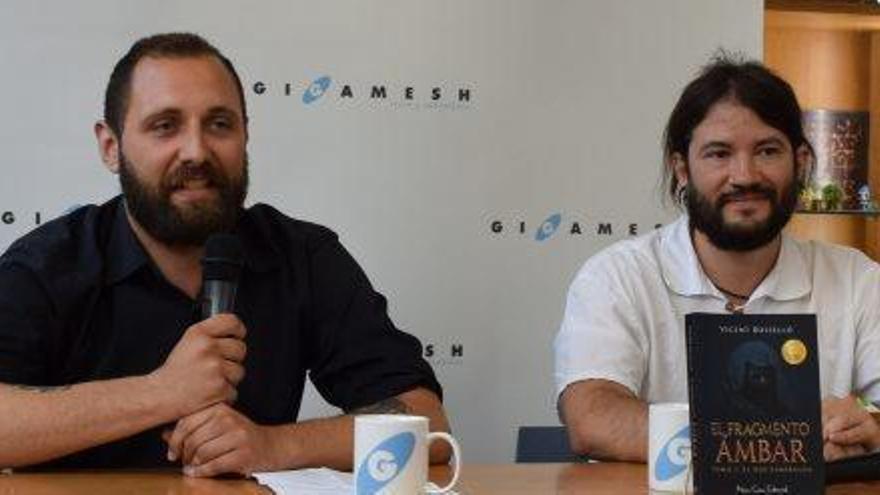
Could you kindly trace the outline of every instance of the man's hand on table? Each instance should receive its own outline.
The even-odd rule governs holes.
[[[870,414],[863,408],[853,396],[848,396],[841,398],[834,397],[823,400],[822,407],[822,416],[824,451],[825,460],[830,461],[860,455],[877,450],[880,446],[880,427]]]
[[[256,472],[278,469],[275,441],[278,437],[272,434],[271,427],[258,425],[225,403],[220,403],[179,420],[173,432],[166,432],[163,436],[169,446],[169,460],[181,460],[186,475],[198,477],[209,477],[227,473],[236,473],[246,475]]]
[[[245,327],[235,315],[221,314],[195,324],[188,328],[163,365],[151,375],[171,396],[170,401],[180,417],[173,430],[166,431],[162,437],[169,443],[168,460],[181,460],[187,475],[208,477],[224,473],[237,473],[246,474],[266,467],[255,454],[265,454],[268,440],[265,428],[256,425],[226,404],[236,401],[237,394],[236,387],[244,377],[243,361],[246,354]]]

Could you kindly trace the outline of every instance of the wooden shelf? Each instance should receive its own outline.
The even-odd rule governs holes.
[[[768,27],[775,29],[820,30],[853,31],[873,31],[880,30],[880,15],[864,15],[849,13],[830,13],[795,11],[767,10],[765,14],[765,32]]]
[[[880,216],[880,210],[836,210],[824,211],[802,210],[796,210],[794,214],[807,215],[849,215],[863,217],[875,217]]]
[[[765,9],[770,10],[801,11],[812,11],[824,13],[843,13],[867,15],[880,15],[880,4],[873,0],[765,0]]]

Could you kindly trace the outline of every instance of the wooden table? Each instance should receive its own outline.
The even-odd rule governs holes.
[[[646,467],[642,464],[612,463],[594,463],[592,464],[518,464],[496,465],[465,465],[457,490],[463,495],[498,494],[523,495],[527,494],[592,495],[644,495],[648,493]],[[880,494],[880,481],[868,483],[851,483],[827,486],[826,495],[847,495]],[[432,479],[442,474],[439,468],[432,468]]]
[[[465,465],[457,490],[461,495],[498,494],[512,495],[527,494],[627,495],[632,494],[645,495],[647,491],[645,465],[617,463],[595,464],[545,464]],[[270,491],[251,480],[221,479],[192,479],[170,471],[120,471],[116,472],[80,472],[0,475],[0,495],[97,495],[112,494],[217,495],[237,494],[270,495]],[[833,485],[828,487],[826,495],[855,495],[880,493],[880,482]],[[431,479],[439,483],[447,479],[450,470],[445,467],[433,467],[431,471]]]

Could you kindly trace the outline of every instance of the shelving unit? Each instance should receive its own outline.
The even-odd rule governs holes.
[[[854,1],[766,1],[764,36],[764,62],[791,83],[803,108],[870,112],[869,162],[868,183],[875,198],[880,197],[880,6]],[[876,260],[880,257],[880,222],[876,213],[846,212],[824,213],[796,213],[786,231],[797,238],[816,239],[857,247]]]

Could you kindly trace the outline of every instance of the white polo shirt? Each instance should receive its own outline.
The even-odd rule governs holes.
[[[684,318],[690,312],[725,313],[726,298],[715,288],[699,264],[690,236],[687,216],[683,216],[674,223],[641,237],[616,243],[590,258],[579,271],[569,289],[563,322],[555,341],[555,378],[558,395],[572,382],[593,378],[607,379],[622,384],[647,403],[669,401],[684,402],[688,400]],[[801,242],[783,235],[779,259],[774,267],[753,293],[743,309],[743,313],[813,313],[817,314],[821,394],[823,398],[856,393],[880,402],[880,266],[856,249],[816,242]]]

